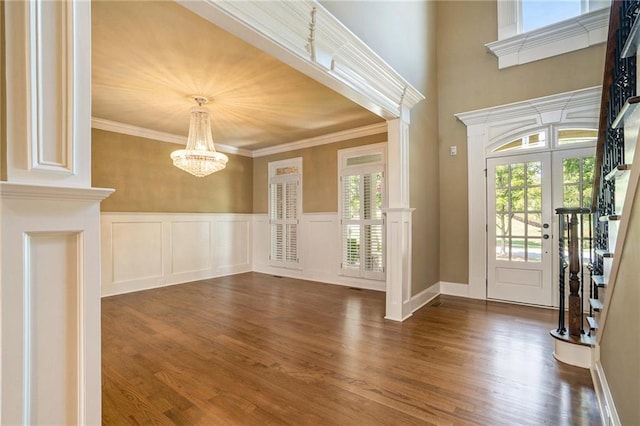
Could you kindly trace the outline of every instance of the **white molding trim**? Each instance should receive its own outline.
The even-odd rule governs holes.
[[[486,44],[486,49],[498,58],[498,68],[500,69],[523,64],[555,56],[606,42],[610,9],[606,7],[537,29]],[[498,8],[502,4],[511,3],[504,1],[498,1]]]
[[[469,291],[469,286],[468,284],[439,281],[440,289],[440,294],[455,296],[461,297],[470,298]]]
[[[181,5],[227,31],[257,47],[385,119],[391,119],[399,117],[403,108],[409,109],[425,97],[375,53],[318,2],[313,0],[267,2],[231,1],[207,1],[175,0]]]
[[[382,122],[374,124],[306,139],[255,150],[252,151],[247,149],[234,147],[229,145],[215,143],[216,149],[222,152],[254,158],[265,156],[339,142],[362,137],[384,133],[387,131],[387,122]],[[187,143],[187,138],[183,136],[153,130],[145,128],[99,118],[92,117],[92,128],[123,134],[183,145]]]
[[[440,295],[440,283],[435,283],[417,294],[411,297],[411,312],[414,313]]]
[[[101,201],[110,195],[116,190],[108,188],[82,188],[64,187],[44,186],[4,182],[0,182],[0,199],[42,200],[73,201],[81,200],[90,201]]]
[[[252,214],[212,213],[136,213],[104,212],[100,215],[101,234],[102,278],[101,293],[103,297],[195,281],[251,271],[252,260],[253,228]]]
[[[324,145],[377,134],[385,133],[387,130],[387,122],[382,122],[374,124],[311,138],[301,140],[270,147],[254,150],[251,156],[255,158],[275,154]]]
[[[92,117],[91,124],[93,128],[117,133],[146,138],[154,140],[182,145],[186,145],[187,141],[187,137],[131,125],[99,118]],[[226,153],[252,157],[252,151],[215,142],[216,150]]]
[[[486,299],[486,281],[487,277],[486,264],[486,178],[484,170],[486,166],[486,159],[493,145],[515,134],[557,124],[598,126],[601,92],[600,86],[583,89],[524,101],[456,114],[457,118],[467,126],[468,195],[469,269],[469,278],[468,297],[482,299]]]
[[[614,400],[602,365],[598,359],[591,371],[592,380],[599,404],[601,419],[603,425],[609,425],[620,426],[622,424],[616,409]]]

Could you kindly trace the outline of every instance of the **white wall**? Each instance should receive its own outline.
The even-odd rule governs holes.
[[[102,295],[106,296],[250,271],[252,250],[252,220],[250,214],[119,213],[101,213]]]

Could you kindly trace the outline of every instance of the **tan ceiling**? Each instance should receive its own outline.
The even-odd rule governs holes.
[[[381,118],[173,2],[101,1],[92,2],[92,97],[92,113],[94,117],[173,134],[186,136],[188,132],[189,108],[195,105],[189,95],[204,95],[210,99],[208,106],[212,111],[214,142],[252,150],[327,134],[380,122]]]

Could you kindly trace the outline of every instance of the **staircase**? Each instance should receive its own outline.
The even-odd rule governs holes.
[[[556,339],[555,356],[561,361],[591,369],[595,387],[598,392],[603,424],[623,424],[616,411],[615,392],[610,392],[606,376],[617,375],[617,383],[621,383],[620,377],[630,373],[627,367],[612,368],[625,357],[635,360],[636,353],[611,357],[612,335],[619,336],[626,323],[621,318],[634,318],[623,301],[628,289],[638,284],[636,271],[631,274],[635,278],[617,280],[618,275],[629,276],[629,270],[640,268],[628,264],[640,262],[627,256],[621,269],[622,250],[633,253],[640,242],[626,238],[630,223],[637,224],[640,216],[638,201],[634,201],[638,186],[640,159],[636,146],[640,131],[640,98],[637,94],[638,79],[636,62],[640,47],[640,0],[613,0],[611,10],[605,65],[592,204],[591,209],[559,209],[561,231],[559,252],[560,256],[560,307],[558,327],[550,332]],[[565,269],[569,272],[569,308],[565,315]],[[626,324],[630,338],[636,338],[638,324],[627,319]],[[624,414],[635,413],[634,422],[640,418],[640,407],[622,407]],[[610,312],[616,314],[611,316],[612,328],[604,331]],[[619,397],[626,391],[617,389],[619,404],[625,404]],[[584,230],[592,222],[592,233],[585,234]],[[601,357],[601,349],[607,351],[608,361]],[[617,284],[619,288],[616,298],[612,295]],[[605,373],[604,364],[608,364],[609,372]],[[584,252],[592,252],[585,260]]]

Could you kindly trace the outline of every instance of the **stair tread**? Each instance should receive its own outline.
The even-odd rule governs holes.
[[[589,323],[590,330],[596,330],[600,327],[596,318],[591,316],[588,316],[587,319],[588,325]]]
[[[618,114],[614,120],[611,124],[611,128],[619,128],[623,127],[625,122],[632,116],[638,106],[640,106],[640,96],[633,96],[628,98]]]
[[[610,181],[624,174],[629,172],[631,169],[631,164],[621,164],[611,170],[605,177],[605,181]]]
[[[596,249],[595,251],[597,255],[598,255],[605,258],[612,258],[614,255],[614,253],[606,249]]]
[[[605,215],[600,217],[599,220],[600,222],[617,221],[621,220],[621,215],[615,214],[611,214],[613,215]]]
[[[593,309],[593,310],[598,312],[602,310],[604,306],[603,306],[602,302],[599,299],[589,298],[590,304]]]
[[[591,278],[592,280],[597,286],[602,288],[607,286],[607,283],[604,275],[593,275]]]
[[[593,347],[596,342],[595,336],[587,334],[582,334],[578,337],[574,337],[570,336],[568,332],[559,333],[556,329],[550,331],[550,335],[559,340],[574,344]]]

